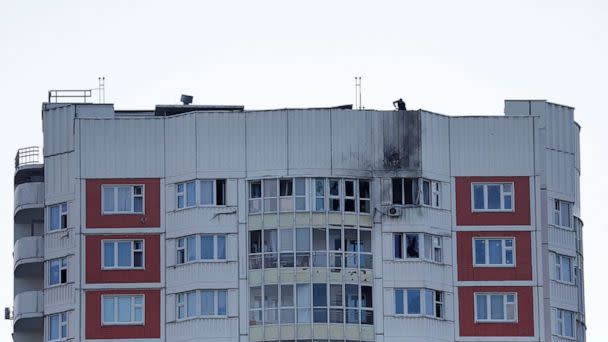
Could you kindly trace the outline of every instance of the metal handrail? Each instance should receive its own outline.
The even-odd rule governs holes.
[[[15,159],[15,168],[19,168],[21,166],[35,164],[39,164],[40,160],[40,150],[38,146],[31,146],[29,147],[21,148],[17,151]]]
[[[85,104],[87,99],[92,97],[92,89],[81,89],[83,90],[68,89],[64,90],[58,89],[54,90],[48,90],[48,103],[52,103],[53,98],[55,103],[57,103],[59,99],[66,98],[81,98]]]

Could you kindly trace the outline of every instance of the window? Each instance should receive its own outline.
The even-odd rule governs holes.
[[[176,256],[176,264],[182,264],[188,262],[200,260],[204,261],[219,260],[226,260],[226,234],[203,234],[201,235],[193,235],[177,239]]]
[[[176,192],[177,208],[179,209],[193,207],[199,205],[206,206],[225,205],[225,189],[226,179],[212,179],[210,180],[202,180],[198,181],[194,180],[176,184]]]
[[[315,199],[314,210],[317,211],[325,211],[325,179],[321,178],[318,178],[314,180],[315,188]]]
[[[55,205],[51,206],[49,210],[50,214],[49,227],[49,231],[53,231],[61,229],[66,229],[68,224],[68,207],[67,203],[62,203]]]
[[[61,312],[63,313],[54,314],[49,316],[49,321],[48,341],[58,341],[62,340],[67,339],[68,333],[68,312]]]
[[[278,182],[277,179],[264,179],[263,182],[263,199],[264,197],[263,208],[264,212],[277,212],[277,186]]]
[[[393,204],[404,205],[423,205],[427,206],[440,207],[440,182],[430,180],[422,178],[392,178],[392,184]]]
[[[294,207],[293,188],[293,179],[281,179],[279,182],[280,201],[279,208],[280,206],[280,211],[284,212],[289,211],[293,211]]]
[[[443,292],[427,289],[394,289],[395,299],[395,315],[418,315],[437,318],[443,318]]]
[[[329,179],[329,211],[340,211],[340,201],[340,180],[338,179]]]
[[[393,233],[394,245],[394,255],[395,259],[421,259],[441,263],[443,254],[442,251],[442,240],[441,236],[421,233]]]
[[[574,283],[573,270],[574,265],[573,258],[568,256],[558,254],[554,254],[555,256],[555,270],[554,279],[560,281],[570,283]]]
[[[554,201],[555,205],[554,212],[554,224],[558,226],[564,227],[568,227],[568,228],[572,227],[572,216],[571,211],[572,203],[556,199]]]
[[[513,211],[514,206],[513,183],[473,183],[472,186],[473,191],[472,192],[473,211]]]
[[[572,338],[576,337],[574,332],[575,328],[574,321],[575,313],[571,311],[559,309],[555,309],[555,329],[554,333],[559,336]]]
[[[144,295],[104,295],[102,298],[102,325],[119,325],[140,324],[144,323]]]
[[[144,240],[120,240],[114,241],[102,240],[102,269],[115,269],[144,268]]]
[[[359,180],[359,212],[362,213],[370,213],[371,206],[370,201],[370,182],[367,180]]]
[[[515,267],[515,238],[474,238],[474,266],[491,266],[496,267],[498,266]]]
[[[477,322],[517,322],[517,303],[516,299],[517,295],[514,293],[475,293],[475,318]]]
[[[102,194],[103,214],[120,214],[139,213],[143,213],[144,209],[144,185],[108,186],[104,185]]]
[[[307,196],[306,178],[295,178],[295,211],[303,211],[307,210]]]
[[[49,261],[49,286],[67,283],[67,257],[55,259]]]
[[[261,181],[253,181],[249,183],[249,213],[253,214],[256,213],[260,213],[262,208],[262,190]]]
[[[344,180],[344,211],[347,212],[354,212],[356,211],[355,204],[355,181],[351,180]]]
[[[227,290],[195,290],[176,294],[177,300],[176,308],[177,312],[177,316],[178,320],[196,317],[223,316],[227,316]]]

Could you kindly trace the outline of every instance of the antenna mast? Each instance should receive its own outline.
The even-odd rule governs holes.
[[[98,77],[98,102],[101,103],[105,103],[105,77]]]
[[[359,76],[355,76],[355,108],[361,110],[363,109],[362,103],[361,88],[361,79],[363,79]]]

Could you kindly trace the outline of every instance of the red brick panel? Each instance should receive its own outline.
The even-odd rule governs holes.
[[[532,280],[531,232],[527,231],[519,231],[485,232],[478,231],[466,232],[457,232],[458,281],[494,281],[517,280]],[[488,266],[478,267],[474,267],[473,240],[476,237],[488,238],[515,237],[515,267],[492,267]]]
[[[160,290],[141,290],[137,289],[133,290],[111,290],[87,291],[85,299],[86,311],[85,322],[85,335],[87,339],[126,339],[149,338],[160,338]],[[115,325],[103,326],[101,319],[101,296],[111,294],[143,294],[145,310],[144,319],[144,325]]]
[[[87,228],[127,228],[156,227],[160,227],[160,183],[159,179],[86,179],[86,222]],[[144,185],[144,213],[140,214],[120,214],[102,215],[102,196],[101,189],[104,184],[112,185],[115,184],[121,184]]]
[[[86,236],[86,283],[132,283],[155,282],[160,282],[160,235],[126,235],[90,235]],[[115,240],[125,239],[131,240],[140,239],[144,240],[144,269],[115,270],[102,270],[102,240]]]
[[[460,336],[534,336],[533,292],[532,287],[461,287],[458,289],[459,299],[459,312]],[[474,294],[477,292],[502,292],[517,292],[517,322],[509,323],[475,323]]]
[[[530,213],[530,198],[529,177],[525,176],[520,176],[516,177],[456,177],[456,207],[457,225],[469,226],[498,225],[530,225],[531,220]],[[473,212],[471,207],[472,203],[471,194],[471,184],[474,182],[494,182],[499,183],[510,182],[514,182],[515,199],[515,207],[513,212]]]

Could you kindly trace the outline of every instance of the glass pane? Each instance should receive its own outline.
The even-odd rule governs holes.
[[[218,235],[217,238],[217,258],[220,259],[226,259],[226,239],[225,235]]]
[[[425,314],[429,316],[434,316],[434,291],[428,290],[424,290],[425,296]]]
[[[196,255],[196,236],[190,236],[186,238],[187,248],[188,261],[191,261],[196,260],[197,256]]]
[[[313,231],[313,250],[326,250],[326,230],[323,228],[314,228]]]
[[[296,250],[299,251],[309,251],[310,249],[310,228],[297,228],[296,231]]]
[[[103,322],[108,323],[115,322],[114,317],[114,297],[103,297]]]
[[[342,244],[341,229],[329,229],[329,249],[332,250],[337,251],[341,251],[342,249]]]
[[[115,211],[114,202],[114,188],[112,187],[104,187],[103,190],[103,208],[104,212],[111,212]]]
[[[118,197],[117,210],[120,212],[130,212],[131,210],[131,202],[132,188],[130,187],[119,187],[117,188],[118,192]]]
[[[407,290],[407,292],[408,314],[420,314],[421,312],[421,303],[420,290],[416,289]]]
[[[264,302],[265,308],[273,308],[278,307],[278,285],[265,285],[264,288]]]
[[[344,243],[346,250],[346,251],[357,252],[358,250],[358,245],[357,230],[355,229],[344,229]]]
[[[561,202],[561,225],[566,227],[570,227],[571,226],[570,221],[570,205],[569,203]]]
[[[403,290],[399,289],[395,289],[395,313],[398,314],[404,314],[404,305]]]
[[[188,317],[192,317],[197,316],[198,304],[198,297],[197,292],[193,291],[188,293],[187,294],[187,313]]]
[[[512,208],[512,196],[510,195],[505,195],[504,198],[504,209],[511,210]]]
[[[489,246],[489,256],[490,258],[489,263],[492,264],[502,264],[502,240],[488,240]]]
[[[331,179],[329,182],[329,187],[330,195],[333,196],[339,196],[339,181],[334,179]]]
[[[277,210],[277,202],[276,198],[272,199],[265,199],[264,202],[264,211],[267,212],[276,212]]]
[[[372,325],[373,325],[373,310],[361,310],[361,324]]]
[[[262,312],[261,310],[257,310],[255,311],[250,311],[249,316],[249,324],[253,326],[256,325],[261,325],[263,321],[262,318]]]
[[[214,205],[213,196],[214,181],[212,180],[203,180],[200,182],[201,190],[201,204],[204,205]]]
[[[323,211],[324,209],[324,198],[316,198],[315,203],[315,210],[318,211]]]
[[[372,286],[361,286],[361,307],[370,308],[370,310],[373,306]]]
[[[281,198],[280,201],[280,211],[293,211],[294,207],[294,198],[290,196],[290,197]]]
[[[214,258],[214,237],[210,235],[205,235],[201,236],[201,258],[204,260],[210,260]]]
[[[276,197],[277,195],[277,179],[268,179],[263,181],[264,185],[264,196],[265,198],[272,197]]]
[[[310,253],[296,253],[296,266],[299,267],[310,267]]]
[[[131,297],[127,297],[121,296],[119,297],[118,298],[118,322],[130,322],[131,320]]]
[[[477,319],[480,320],[485,320],[488,318],[487,313],[487,296],[483,295],[477,295],[476,298],[476,307]]]
[[[329,313],[330,319],[330,323],[343,323],[344,321],[344,310],[342,309],[330,309]]]
[[[346,323],[353,324],[358,324],[359,322],[359,310],[357,309],[347,309],[346,312]]]
[[[297,319],[298,323],[310,323],[311,321],[311,309],[298,309],[297,312]]]
[[[313,322],[316,323],[326,323],[327,321],[327,312],[328,312],[326,308],[314,308],[313,311]]]
[[[484,240],[474,240],[475,246],[475,263],[478,264],[486,264],[485,249],[486,241]]]
[[[402,238],[403,238],[401,234],[396,234],[393,236],[394,240],[394,257],[397,259],[401,259],[403,258],[402,245]]]
[[[50,208],[50,229],[53,230],[60,229],[60,210],[59,206],[54,206]]]
[[[566,311],[565,313],[564,311],[564,335],[568,337],[572,337],[574,336],[573,317],[573,313],[571,312]]]
[[[355,200],[353,199],[345,199],[344,202],[344,210],[347,212],[355,212]]]
[[[303,178],[299,178],[295,179],[295,195],[298,196],[305,196],[306,194],[306,180]]]
[[[132,245],[131,241],[120,241],[122,242],[118,242],[118,266],[121,267],[129,267],[131,266],[132,258]]]
[[[262,234],[261,230],[257,230],[259,231],[250,231],[249,236],[250,249],[250,253],[258,253],[262,252],[261,236]]]
[[[142,197],[135,197],[134,200],[134,212],[139,213],[143,212],[143,201]]]
[[[474,185],[473,189],[474,203],[474,209],[484,209],[484,186],[482,185]]]
[[[296,210],[300,211],[305,210],[306,210],[306,198],[304,197],[297,197],[295,198]]]
[[[327,306],[327,294],[326,290],[327,288],[327,284],[313,284],[313,306],[317,307],[321,306],[322,307]]]
[[[50,285],[58,284],[60,281],[60,276],[59,272],[60,268],[60,261],[58,260],[54,260],[50,262],[50,266],[49,279]]]
[[[115,266],[114,253],[114,243],[112,242],[104,242],[103,247],[104,245],[104,267],[113,267]]]
[[[203,290],[205,291],[201,291],[201,312],[203,316],[208,315],[213,315],[215,314],[214,309],[214,291],[210,290]]]
[[[562,262],[562,268],[561,266],[562,274],[562,280],[564,281],[571,282],[572,280],[571,261],[572,260],[568,257],[563,257],[561,258]]]
[[[360,236],[359,251],[362,252],[371,252],[371,231],[365,230],[360,230]]]
[[[293,184],[291,179],[283,179],[279,181],[280,192],[280,196],[292,196],[293,194],[292,189],[293,191],[292,186]]]
[[[280,232],[280,251],[293,251],[293,229],[289,228],[287,229],[281,229]]]
[[[295,310],[293,309],[281,309],[280,312],[280,323],[285,324],[294,323],[295,321]]]
[[[406,234],[406,247],[407,257],[410,258],[419,258],[419,235],[417,234]]]
[[[277,230],[275,229],[267,229],[265,230],[264,231],[264,252],[277,252],[277,238],[278,240],[277,234]]]
[[[289,252],[287,253],[281,253],[280,256],[280,266],[283,267],[293,267],[294,265],[294,254],[293,252]]]
[[[187,183],[186,184],[186,206],[194,206],[196,203],[196,183],[192,181]]]
[[[221,291],[217,291],[218,299],[218,315],[226,315],[227,296],[227,292],[224,290],[219,290]]]
[[[262,308],[262,289],[259,285],[255,287],[251,287],[250,290],[250,309]]]
[[[345,299],[346,301],[345,306],[348,307],[357,307],[359,306],[358,301],[359,300],[358,285],[350,284],[345,284]]]
[[[261,198],[261,182],[257,181],[259,182],[251,182],[250,185],[250,198]]]
[[[514,264],[513,263],[513,251],[511,250],[506,250],[505,253],[505,264],[510,265]]]
[[[491,295],[490,298],[491,312],[490,316],[492,320],[502,320],[505,318],[504,315],[504,296],[502,295]]]
[[[141,307],[138,307],[134,308],[134,322],[143,322],[143,312]]]
[[[393,178],[392,181],[392,203],[395,204],[403,204],[402,191],[402,187],[403,187],[401,178]]]
[[[426,205],[430,205],[431,203],[430,197],[431,199],[430,192],[430,182],[428,181],[423,181],[423,203]]]
[[[300,307],[310,307],[312,303],[311,304],[310,293],[310,284],[297,284],[296,287],[296,292],[297,306]]]
[[[60,319],[59,315],[51,315],[49,319],[49,323],[50,327],[49,332],[49,338],[50,340],[59,339],[59,325]]]
[[[136,267],[143,267],[143,253],[140,251],[133,253],[134,260],[133,261],[133,266]]]
[[[500,209],[501,207],[501,193],[500,188],[501,188],[499,184],[488,184],[487,187],[488,205],[488,209]]]
[[[345,187],[345,196],[350,197],[354,197],[354,181],[353,181],[347,180],[349,181],[344,181]]]
[[[337,285],[333,284],[331,285],[330,286],[330,306],[343,306],[343,292],[342,285]]]
[[[261,210],[261,204],[262,204],[261,200],[250,200],[249,203],[249,212],[252,213],[259,213]]]
[[[370,198],[370,192],[369,185],[369,181],[365,181],[361,180],[359,182],[359,197],[362,198]]]
[[[325,252],[314,252],[313,255],[313,267],[326,267],[327,265],[327,253]]]
[[[293,285],[281,285],[281,306],[284,307],[288,307],[295,306],[294,300],[294,296]]]

